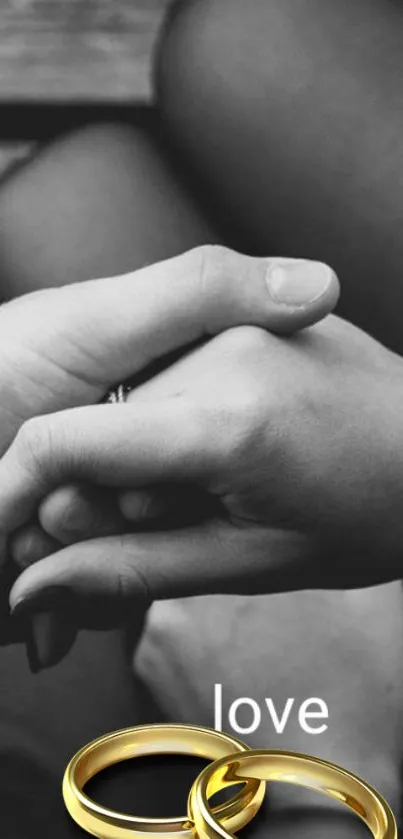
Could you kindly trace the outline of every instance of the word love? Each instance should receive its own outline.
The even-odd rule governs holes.
[[[328,729],[328,725],[322,721],[329,719],[328,706],[324,700],[316,697],[306,699],[297,706],[294,698],[288,698],[282,708],[277,707],[271,697],[265,697],[262,707],[255,699],[248,697],[240,697],[232,702],[228,709],[227,716],[230,728],[236,733],[242,735],[254,733],[261,725],[263,715],[267,715],[276,733],[281,734],[285,731],[292,715],[296,714],[299,725],[304,732],[314,735],[322,734]],[[214,726],[216,730],[223,731],[223,727],[227,727],[224,717],[223,688],[222,684],[214,684]]]

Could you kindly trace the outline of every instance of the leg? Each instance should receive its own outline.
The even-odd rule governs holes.
[[[84,130],[46,148],[32,161],[3,183],[0,193],[0,297],[7,298],[31,291],[37,287],[56,286],[95,277],[122,273],[176,254],[200,244],[215,241],[213,232],[165,161],[155,141],[148,132],[117,125],[106,125]]]
[[[3,298],[44,287],[125,271],[174,254],[215,238],[169,169],[151,138],[144,132],[117,126],[92,127],[53,145],[5,181],[0,189],[0,293]],[[27,667],[25,651],[18,647],[0,648],[0,763],[8,780],[0,792],[2,833],[21,839],[29,834],[64,837],[77,834],[64,814],[60,792],[60,778],[70,756],[80,745],[97,735],[121,726],[135,724],[147,712],[154,721],[158,712],[139,684],[134,685],[119,633],[84,634],[68,659],[60,667],[33,677]],[[137,778],[138,810],[145,792]],[[119,796],[133,791],[130,778],[125,792],[119,784]],[[21,793],[21,773],[24,773],[24,787]]]
[[[285,4],[282,0],[191,0],[177,3],[161,45],[158,76],[161,114],[174,142],[217,203],[224,219],[230,218],[237,236],[241,235],[244,247],[255,251],[321,258],[335,267],[342,281],[341,313],[396,350],[403,353],[401,264],[403,257],[402,221],[403,113],[401,103],[403,9],[400,3],[377,0],[291,0]]]

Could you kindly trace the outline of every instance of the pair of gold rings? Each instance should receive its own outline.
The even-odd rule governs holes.
[[[397,839],[396,821],[388,804],[370,785],[345,769],[321,759],[301,754],[269,750],[250,750],[247,745],[229,735],[207,728],[183,725],[150,725],[120,730],[94,740],[77,752],[67,767],[63,782],[63,796],[68,811],[77,824],[90,834],[102,839],[145,839],[151,835],[166,839],[233,839],[233,834],[252,820],[262,804],[265,794],[266,781],[276,781],[307,787],[318,791],[346,805],[362,819],[376,839]],[[91,800],[83,790],[86,783],[96,774],[109,766],[131,758],[156,754],[182,754],[213,760],[196,779],[189,794],[187,816],[165,819],[142,818],[112,811]],[[214,807],[210,807],[209,800],[218,791],[241,784],[241,789],[231,800]]]

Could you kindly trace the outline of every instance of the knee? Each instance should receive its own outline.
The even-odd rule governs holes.
[[[162,33],[156,58],[155,81],[159,111],[171,142],[187,160],[198,177],[208,203],[214,194],[214,210],[227,224],[225,234],[228,241],[239,249],[265,251],[281,245],[268,240],[268,190],[281,193],[285,173],[290,167],[282,161],[280,174],[279,157],[286,158],[291,139],[295,137],[295,107],[289,108],[292,92],[301,80],[301,73],[311,70],[312,58],[307,56],[296,60],[295,31],[292,21],[298,2],[285,4],[278,0],[251,0],[247,4],[242,0],[180,0],[174,6]],[[294,170],[296,153],[293,148],[290,154]],[[272,234],[274,224],[270,217]]]
[[[290,0],[287,4],[279,0],[202,0],[176,0],[166,21],[157,53],[155,74],[160,108],[165,117],[172,123],[179,123],[182,131],[193,123],[197,134],[206,120],[211,127],[216,117],[216,126],[232,119],[238,133],[252,113],[262,120],[285,119],[284,114],[292,105],[293,119],[287,128],[301,131],[307,122],[307,106],[310,120],[315,120],[313,105],[322,109],[330,119],[333,102],[336,114],[344,108],[343,99],[358,96],[351,88],[351,77],[356,73],[367,72],[370,79],[371,62],[370,47],[387,57],[389,49],[393,54],[394,42],[388,31],[391,23],[379,0],[358,0],[353,4],[346,0]],[[335,59],[340,49],[343,44],[344,73],[340,72],[340,63]],[[364,39],[359,23],[364,13],[368,26]]]
[[[203,241],[207,229],[187,195],[183,194],[174,175],[146,126],[137,128],[122,124],[97,124],[76,131],[51,143],[4,181],[0,190],[0,297],[7,298],[43,287],[75,282],[98,276],[110,276],[130,271],[149,263],[174,255]]]
[[[273,96],[277,78],[283,94],[286,81],[284,73],[290,59],[292,24],[294,2],[286,13],[280,0],[252,0],[247,4],[241,0],[177,0],[168,16],[161,36],[156,58],[155,77],[159,107],[164,117],[175,131],[189,134],[193,130],[195,137],[203,131],[203,125],[207,125],[209,133],[214,125],[219,130],[220,121],[232,120],[237,126],[237,132],[242,131],[242,124],[247,115],[244,108],[260,108],[266,104],[262,97],[269,84]],[[288,76],[292,77],[292,67],[288,68]]]
[[[7,177],[0,188],[0,243],[1,297],[12,297],[39,287],[52,286],[108,274],[114,266],[116,274],[131,267],[128,243],[131,232],[128,228],[133,206],[132,193],[141,190],[140,175],[149,165],[148,139],[144,133],[124,126],[111,124],[86,127],[54,141],[41,149]],[[118,210],[125,223],[117,223]],[[111,242],[110,249],[100,243]]]

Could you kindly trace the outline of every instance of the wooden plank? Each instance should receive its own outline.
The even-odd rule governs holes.
[[[171,0],[2,0],[0,11],[0,101],[67,101],[76,100],[109,101],[148,100],[151,91],[150,78],[151,54],[164,13]]]

